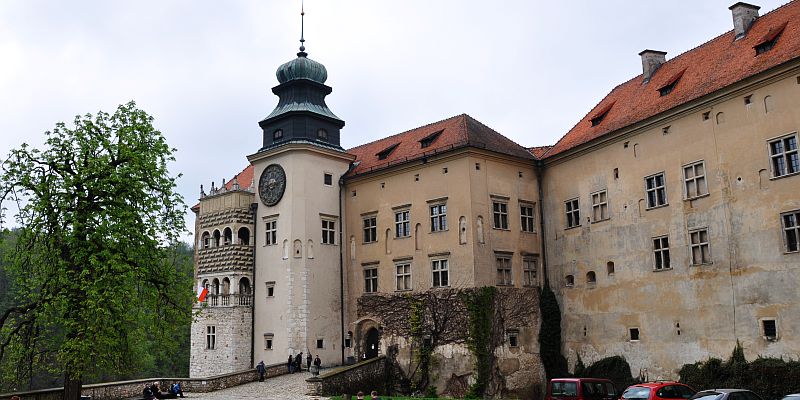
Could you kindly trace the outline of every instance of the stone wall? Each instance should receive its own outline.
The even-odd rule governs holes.
[[[383,355],[382,356],[361,362],[349,367],[341,369],[325,374],[307,379],[309,394],[313,395],[328,396],[347,394],[353,395],[359,391],[366,393],[376,390],[380,393],[386,393],[385,386],[387,382],[386,359]]]
[[[232,306],[205,307],[197,316],[191,327],[191,358],[189,374],[191,378],[200,378],[219,375],[247,369],[251,367],[252,313],[250,306],[230,305]],[[215,326],[216,331],[216,349],[208,349],[206,341],[207,326]]]
[[[215,391],[251,382],[258,381],[258,374],[253,368],[242,371],[205,378],[152,378],[127,381],[111,382],[99,384],[83,385],[82,395],[91,396],[93,400],[131,399],[140,398],[145,385],[157,381],[161,384],[162,390],[166,390],[172,383],[180,383],[185,393],[198,393]],[[50,388],[41,390],[0,394],[0,400],[10,399],[14,394],[25,400],[60,400],[63,388]],[[267,366],[267,377],[269,378],[285,374],[287,370],[285,364],[276,364]]]

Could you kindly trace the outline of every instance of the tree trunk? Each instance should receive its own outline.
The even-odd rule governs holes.
[[[81,377],[73,377],[70,372],[66,372],[64,382],[64,390],[62,400],[80,400],[82,385],[82,381]]]

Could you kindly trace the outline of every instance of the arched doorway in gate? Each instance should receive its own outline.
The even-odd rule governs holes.
[[[366,332],[364,346],[365,358],[369,359],[377,357],[379,352],[379,331],[374,326]]]

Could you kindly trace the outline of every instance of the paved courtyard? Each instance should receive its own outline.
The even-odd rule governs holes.
[[[186,399],[196,400],[250,399],[273,400],[300,399],[304,400],[323,399],[327,399],[327,397],[312,396],[306,396],[307,386],[305,380],[312,375],[307,372],[283,375],[265,380],[265,382],[255,382],[213,392],[207,393],[186,393]]]

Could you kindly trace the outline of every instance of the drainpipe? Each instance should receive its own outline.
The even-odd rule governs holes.
[[[342,202],[344,183],[344,179],[340,177],[339,182],[339,197],[338,201],[340,222],[339,227],[339,241],[340,245],[339,256],[340,297],[340,322],[341,338],[340,342],[341,356],[341,365],[345,365],[345,336],[344,313],[344,308],[345,304],[344,293],[343,262],[343,253],[345,244],[343,240],[343,232],[344,220]]]
[[[253,293],[253,297],[251,299],[251,349],[250,353],[251,359],[251,368],[255,368],[254,353],[256,336],[255,329],[255,295],[254,297],[256,282],[256,253],[257,243],[256,239],[257,219],[257,213],[258,203],[256,202],[250,204],[250,210],[253,215],[253,233],[251,236],[253,263],[253,280],[251,292]]]
[[[536,160],[534,165],[538,186],[539,207],[540,235],[541,250],[542,266],[542,270],[546,284],[549,284],[549,276],[547,272],[547,265],[545,233],[545,224],[543,208],[544,197],[543,186],[543,177],[544,163],[540,160]]]

